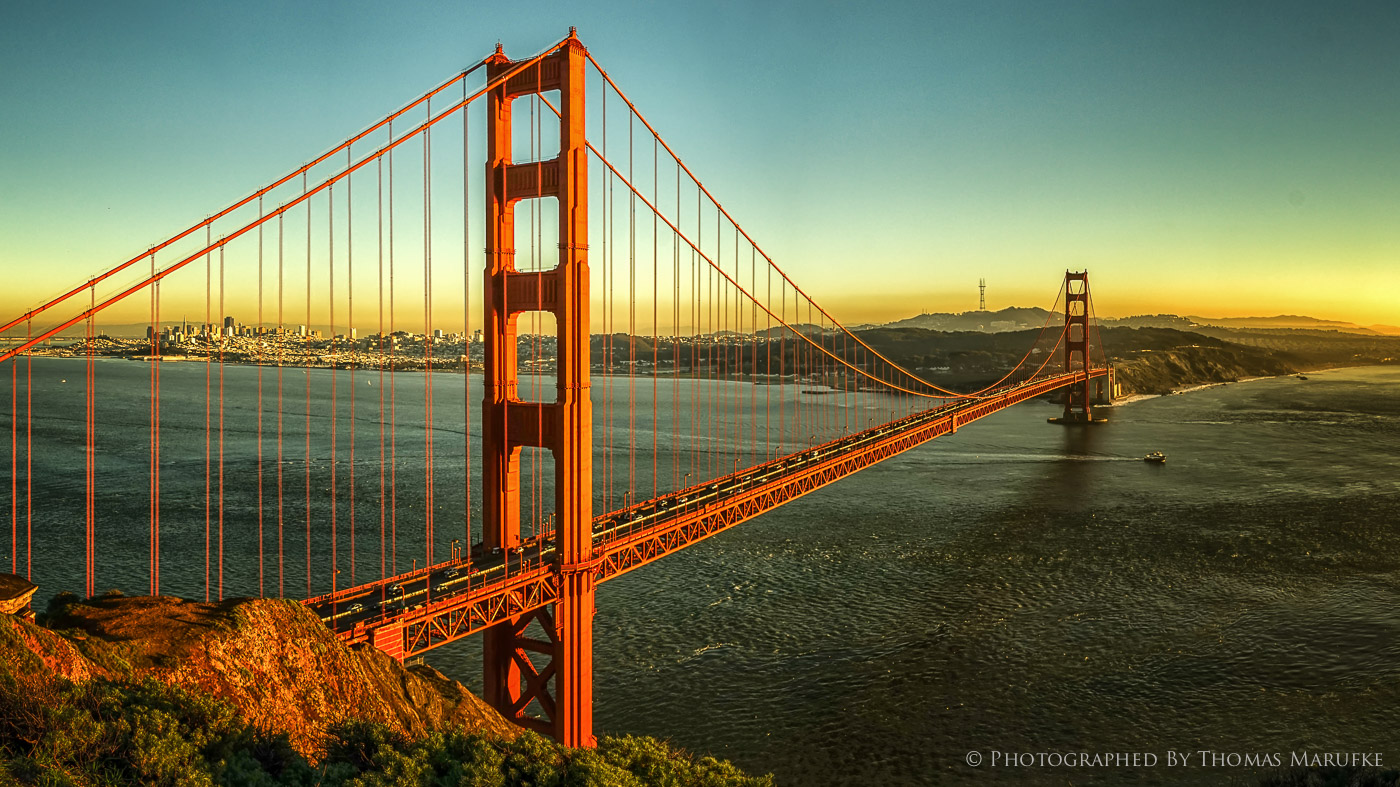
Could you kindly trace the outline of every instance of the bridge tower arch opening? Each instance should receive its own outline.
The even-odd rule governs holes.
[[[483,540],[486,548],[508,550],[521,544],[520,495],[520,457],[523,447],[550,449],[555,471],[555,541],[558,596],[552,610],[538,610],[502,622],[484,631],[484,698],[515,723],[548,734],[568,747],[594,745],[592,718],[592,632],[595,592],[592,559],[592,450],[589,366],[589,270],[587,254],[587,155],[584,112],[586,52],[573,30],[558,50],[516,73],[487,95],[486,268],[484,275],[484,391],[482,404],[484,512]],[[556,401],[552,403],[520,400],[516,350],[519,315],[533,311],[549,312],[555,316],[558,347]],[[557,91],[560,103],[559,154],[552,160],[515,164],[512,153],[512,101],[518,97]],[[559,264],[549,271],[518,271],[515,265],[515,206],[522,200],[546,197],[558,200]],[[488,82],[517,67],[499,48],[487,62]],[[544,639],[531,635],[531,622],[546,632]]]

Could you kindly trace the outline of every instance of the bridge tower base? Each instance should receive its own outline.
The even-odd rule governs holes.
[[[587,257],[587,157],[584,117],[586,52],[573,31],[560,48],[525,68],[507,58],[499,47],[487,66],[487,81],[515,72],[487,95],[487,232],[484,294],[485,390],[482,405],[483,514],[485,547],[507,551],[521,543],[520,458],[524,446],[551,450],[555,469],[555,540],[557,600],[553,606],[512,618],[484,631],[484,698],[510,720],[574,747],[595,745],[592,718],[592,626],[594,613],[589,316],[589,269]],[[551,312],[557,320],[557,399],[549,404],[519,400],[516,350],[518,315],[531,311]],[[553,160],[518,164],[512,162],[511,102],[516,97],[552,91],[560,93],[560,153]],[[559,259],[555,269],[519,272],[515,266],[514,205],[522,199],[556,198],[559,218]]]
[[[1108,419],[1095,417],[1091,406],[1093,381],[1088,377],[1089,363],[1089,328],[1088,319],[1089,287],[1087,271],[1076,273],[1067,270],[1064,283],[1065,305],[1065,343],[1064,370],[1068,373],[1078,371],[1084,373],[1084,379],[1063,389],[1065,398],[1064,412],[1061,417],[1047,419],[1050,423],[1073,425],[1102,423]]]

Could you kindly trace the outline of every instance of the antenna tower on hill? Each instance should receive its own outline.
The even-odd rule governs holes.
[[[985,279],[979,279],[979,311],[986,311],[985,292],[986,288]]]

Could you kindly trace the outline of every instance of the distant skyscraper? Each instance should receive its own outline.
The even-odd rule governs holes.
[[[985,292],[986,286],[984,277],[983,279],[979,279],[979,311],[986,311]]]

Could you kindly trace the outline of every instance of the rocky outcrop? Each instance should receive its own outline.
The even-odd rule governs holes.
[[[30,617],[30,603],[38,587],[25,579],[14,574],[0,573],[0,613]]]
[[[238,707],[256,727],[287,734],[296,750],[310,757],[320,754],[328,727],[350,720],[375,721],[414,738],[431,731],[455,728],[507,738],[518,736],[520,730],[460,685],[428,667],[406,668],[373,648],[348,649],[299,604],[287,600],[247,599],[208,604],[167,597],[123,597],[114,595],[68,604],[52,612],[47,628],[11,616],[0,616],[0,665],[77,682],[99,677],[136,682],[149,678],[207,694]]]
[[[1297,371],[1294,365],[1284,358],[1242,348],[1189,346],[1159,351],[1141,351],[1133,354],[1127,359],[1114,359],[1116,379],[1122,386],[1124,394],[1166,394],[1179,387],[1236,381],[1242,378],[1282,375]]]

